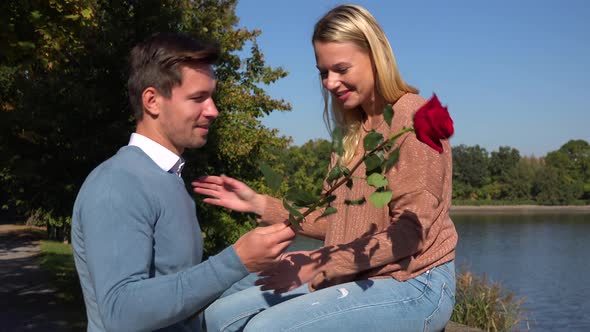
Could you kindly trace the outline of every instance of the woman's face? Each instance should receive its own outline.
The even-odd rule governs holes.
[[[372,106],[375,101],[375,83],[373,66],[369,54],[364,51],[354,44],[350,42],[337,43],[335,42],[314,42],[316,65],[319,71],[323,87],[330,91],[334,101],[340,103],[345,110],[355,109],[360,106],[366,111],[368,107]]]

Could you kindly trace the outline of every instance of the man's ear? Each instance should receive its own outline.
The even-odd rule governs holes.
[[[148,113],[152,117],[159,115],[160,111],[160,100],[161,96],[156,89],[152,87],[148,87],[143,91],[142,96],[142,102],[144,111]]]

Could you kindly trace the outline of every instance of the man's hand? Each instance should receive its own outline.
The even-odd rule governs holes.
[[[255,272],[267,269],[276,263],[282,253],[291,243],[295,237],[295,232],[291,227],[284,223],[280,223],[265,227],[258,227],[239,238],[234,245],[234,249],[249,272]]]
[[[202,176],[192,183],[194,192],[211,197],[203,200],[205,203],[228,208],[235,211],[242,212],[252,212],[261,215],[264,210],[265,205],[265,201],[264,197],[253,190],[241,181],[223,175],[221,176]]]
[[[273,265],[266,269],[258,273],[262,278],[256,281],[256,285],[262,285],[261,290],[274,290],[275,293],[283,293],[296,288],[310,281],[321,272],[320,268],[322,265],[320,261],[319,256],[314,258],[309,251],[301,251],[297,252],[292,252],[284,255],[277,264]]]

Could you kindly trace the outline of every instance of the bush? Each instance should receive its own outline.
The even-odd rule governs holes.
[[[462,272],[457,277],[456,302],[451,320],[458,323],[473,327],[477,327],[486,331],[508,331],[516,327],[521,322],[525,320],[524,312],[521,306],[523,298],[516,299],[513,293],[504,291],[498,283],[490,283],[486,280],[485,273],[480,279],[469,272]]]

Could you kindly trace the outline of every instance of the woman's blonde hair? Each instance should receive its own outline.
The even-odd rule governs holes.
[[[376,92],[382,96],[387,103],[393,104],[406,93],[417,93],[418,90],[404,82],[399,73],[391,46],[382,29],[373,16],[365,8],[355,5],[341,5],[329,11],[315,24],[312,43],[319,42],[351,42],[370,55],[374,67]],[[330,92],[322,86],[322,92],[324,99],[324,119],[329,130],[332,130],[332,123],[343,132],[344,153],[338,162],[345,165],[351,162],[362,133],[362,112],[345,112],[338,104],[332,102]]]

